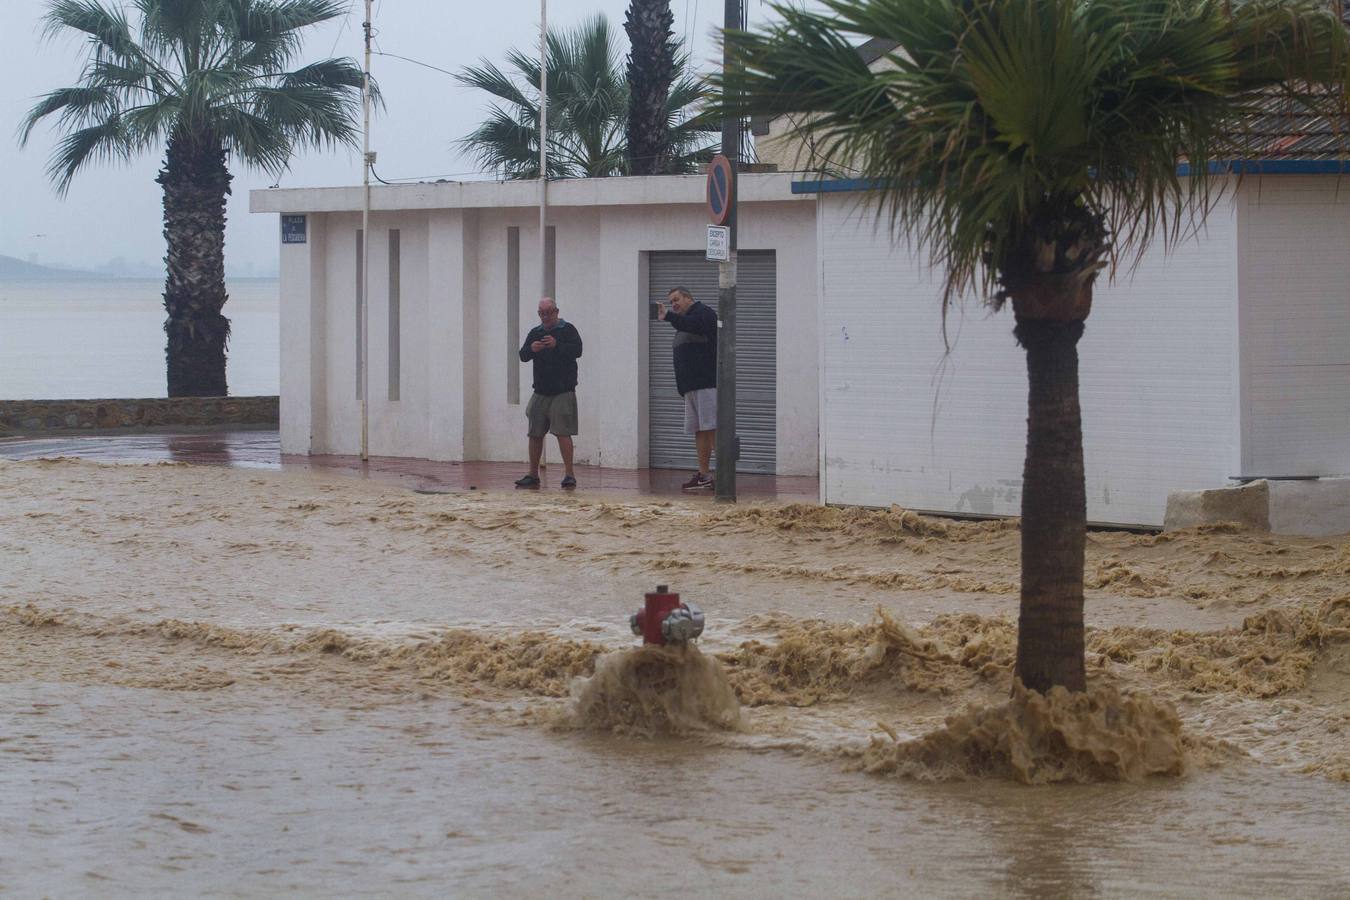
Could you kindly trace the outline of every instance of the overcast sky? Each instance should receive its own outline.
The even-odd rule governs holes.
[[[100,265],[115,257],[157,266],[163,254],[160,195],[155,179],[163,149],[126,164],[97,164],[78,175],[64,200],[57,197],[43,171],[57,136],[48,126],[40,126],[21,150],[15,132],[37,96],[77,82],[85,46],[73,36],[43,42],[40,23],[46,0],[2,0],[7,19],[0,38],[0,236],[0,254],[49,263]],[[472,178],[475,166],[452,145],[480,122],[487,95],[460,85],[450,76],[393,58],[376,56],[371,66],[384,91],[388,110],[374,122],[371,147],[378,152],[377,172],[386,179],[420,176]],[[539,0],[375,0],[378,49],[453,71],[484,57],[500,63],[508,47],[537,47]],[[249,215],[247,191],[271,185],[268,175],[236,168],[228,212],[226,266],[231,275],[262,274],[275,271],[278,227],[275,215]],[[300,155],[279,182],[285,187],[360,184],[359,151]],[[717,0],[670,0],[677,35],[693,35],[696,59],[706,67],[716,53],[711,33],[721,18],[723,4]],[[306,60],[345,55],[360,59],[362,0],[353,0],[347,17],[311,31],[304,53]],[[607,14],[621,37],[626,0],[548,0],[549,28],[570,26],[596,11]],[[760,0],[748,0],[750,22],[762,21],[768,11]]]

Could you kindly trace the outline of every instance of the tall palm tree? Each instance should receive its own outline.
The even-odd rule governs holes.
[[[62,195],[78,172],[91,163],[130,158],[163,144],[166,156],[156,182],[162,185],[167,274],[164,295],[168,395],[173,396],[226,396],[226,349],[231,326],[222,311],[227,300],[223,255],[226,197],[230,192],[229,158],[275,174],[284,170],[297,147],[356,143],[362,71],[351,59],[326,59],[288,70],[300,50],[302,29],[343,15],[347,7],[339,0],[135,0],[127,7],[94,0],[51,0],[45,19],[48,37],[72,31],[87,38],[86,60],[78,84],[46,94],[28,113],[20,135],[24,144],[39,121],[53,114],[65,135],[51,157],[48,172]]]
[[[667,107],[669,92],[678,71],[676,63],[678,49],[672,34],[673,17],[669,0],[630,0],[625,22],[625,30],[630,43],[627,71],[630,99],[626,132],[630,174],[638,175],[665,174],[671,165],[667,157],[670,122]]]
[[[570,31],[550,33],[548,47],[548,102],[549,178],[594,177],[628,174],[625,128],[629,105],[629,88],[620,69],[618,52],[607,18],[597,14]],[[486,91],[500,102],[489,107],[486,121],[460,142],[479,164],[514,180],[539,177],[539,60],[513,48],[507,55],[511,75],[485,59],[458,74],[460,82]],[[707,98],[703,82],[686,72],[686,58],[680,54],[675,63],[682,75],[674,84],[666,101],[668,172],[689,172],[711,154],[709,136],[694,119],[695,108]]]
[[[776,6],[779,23],[759,32],[728,35],[737,61],[722,82],[725,109],[738,114],[795,115],[800,130],[825,156],[859,173],[894,230],[912,238],[946,273],[945,302],[977,290],[997,309],[1011,300],[1016,341],[1025,349],[1029,382],[1028,433],[1022,499],[1021,595],[1016,674],[1029,689],[1085,688],[1083,582],[1086,511],[1076,348],[1090,310],[1095,280],[1120,259],[1136,261],[1150,244],[1170,245],[1192,233],[1225,186],[1223,161],[1250,157],[1253,137],[1245,125],[1272,102],[1285,105],[1290,114],[1322,113],[1345,129],[1350,37],[1330,5],[1316,0],[825,0],[823,13]],[[895,48],[875,73],[864,65],[844,34],[893,41]]]

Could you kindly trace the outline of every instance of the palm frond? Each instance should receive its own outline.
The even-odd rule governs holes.
[[[629,170],[625,129],[629,105],[629,86],[623,73],[616,34],[603,16],[592,16],[571,30],[550,33],[547,53],[549,178],[594,177],[623,174]],[[463,152],[482,167],[502,173],[506,178],[538,178],[540,62],[536,56],[515,48],[506,53],[506,70],[486,60],[460,70],[457,77],[461,83],[484,91],[497,101],[488,106],[484,123],[458,142]],[[702,101],[704,91],[693,78],[683,77],[672,95],[671,120],[681,122],[694,116],[691,107]],[[671,138],[672,157],[680,157],[681,172],[696,164],[686,159],[690,151],[683,131]],[[707,142],[705,134],[697,141],[700,151]]]
[[[484,169],[501,171],[506,178],[538,178],[539,168],[538,130],[494,107],[490,109],[484,122],[461,142],[468,152]]]
[[[482,90],[516,107],[523,112],[533,109],[535,118],[538,116],[537,104],[526,97],[521,88],[495,65],[485,60],[478,66],[466,66],[456,77],[462,84]]]
[[[54,156],[51,171],[60,191],[87,161],[142,151],[175,133],[191,144],[225,143],[241,161],[276,173],[298,146],[353,145],[363,73],[351,59],[318,60],[288,72],[288,63],[300,49],[300,30],[343,14],[346,8],[340,0],[134,0],[132,8],[140,14],[136,32],[122,9],[103,6],[98,0],[51,0],[46,17],[48,37],[71,30],[88,37],[91,47],[79,84],[41,97],[20,126],[19,139],[24,144],[38,122],[56,113],[68,136]],[[378,86],[372,84],[372,92],[380,103]]]
[[[62,128],[85,127],[110,114],[116,109],[116,96],[106,87],[82,86],[58,89],[41,98],[30,110],[20,125],[19,140],[21,147],[26,144],[33,129],[44,118],[56,112],[62,113],[59,120]]]
[[[83,168],[92,163],[127,159],[135,149],[134,142],[121,117],[114,115],[87,127],[78,129],[63,137],[50,157],[47,170],[55,185],[58,195],[65,196],[74,177]]]
[[[1241,123],[1263,91],[1277,90],[1344,121],[1350,38],[1334,13],[1315,0],[1190,0],[985,0],[826,0],[824,13],[777,5],[778,23],[759,32],[728,32],[734,66],[713,79],[721,93],[711,110],[716,114],[789,116],[796,135],[815,150],[822,170],[845,170],[872,185],[871,200],[898,233],[909,236],[946,270],[948,298],[973,287],[997,298],[999,274],[1021,250],[1026,230],[1043,221],[1045,210],[1079,207],[1108,224],[1113,251],[1136,259],[1159,236],[1166,246],[1183,236],[1195,210],[1206,210],[1225,182],[1211,178],[1211,164],[1240,148]],[[864,63],[846,36],[886,39],[896,47],[871,69]],[[1191,162],[1190,177],[1177,175],[1180,160]]]
[[[231,3],[229,14],[239,66],[273,72],[286,68],[299,51],[302,43],[301,30],[343,16],[349,9],[335,0],[279,0],[272,2],[253,1]]]
[[[86,35],[94,46],[96,58],[108,57],[124,62],[137,62],[144,56],[133,38],[128,21],[120,8],[109,8],[94,0],[53,0],[44,16],[44,35],[48,40],[66,31],[72,31]]]

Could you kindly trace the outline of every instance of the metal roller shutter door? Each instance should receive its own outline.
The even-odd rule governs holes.
[[[741,450],[737,471],[751,473],[775,473],[776,462],[776,251],[739,251],[738,256],[737,314],[737,413]],[[652,318],[649,324],[649,465],[654,468],[696,469],[697,461],[692,438],[684,432],[684,404],[676,389],[672,358],[673,329],[666,323]],[[651,252],[649,259],[649,303],[664,300],[669,287],[684,285],[696,298],[716,310],[718,290],[718,265],[705,259],[703,252]]]

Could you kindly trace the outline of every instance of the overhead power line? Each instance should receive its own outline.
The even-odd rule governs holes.
[[[398,59],[442,73],[449,75],[456,78],[458,74],[445,69],[425,62],[397,54],[387,52],[386,51],[377,50],[372,52],[376,55],[389,57]]]

